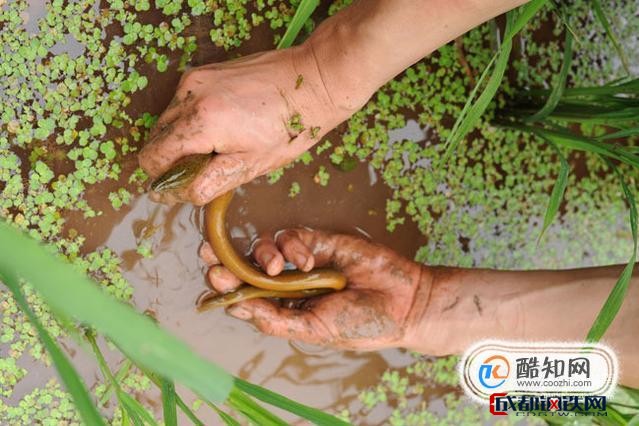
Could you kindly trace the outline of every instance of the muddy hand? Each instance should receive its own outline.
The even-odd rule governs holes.
[[[353,236],[327,233],[305,229],[280,231],[275,238],[266,235],[256,243],[253,254],[258,264],[270,275],[277,275],[283,270],[285,261],[289,261],[302,271],[308,271],[316,267],[330,266],[344,273],[348,279],[348,286],[341,291],[309,299],[294,308],[285,307],[276,301],[261,299],[248,300],[229,307],[228,312],[235,317],[252,322],[260,331],[275,336],[345,349],[370,350],[400,346],[412,329],[414,320],[411,311],[414,297],[422,279],[422,266],[400,256],[387,248]],[[210,267],[207,277],[212,287],[222,293],[233,291],[241,284],[239,279],[221,265],[209,245],[204,243],[199,254]]]
[[[154,194],[156,200],[166,202],[189,201],[201,206],[216,197],[256,177],[289,163],[317,142],[321,136],[350,115],[354,111],[336,107],[333,103],[308,47],[300,46],[294,48],[256,54],[237,60],[195,68],[184,74],[178,86],[174,99],[159,119],[139,157],[141,167],[155,180],[184,157],[194,154],[218,153],[209,158],[200,172],[186,185],[177,185],[169,191]]]

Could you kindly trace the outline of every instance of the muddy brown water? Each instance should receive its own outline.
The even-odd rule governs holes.
[[[134,289],[133,301],[138,310],[151,312],[164,327],[184,340],[199,353],[233,374],[318,408],[337,412],[348,407],[358,412],[357,394],[369,386],[375,385],[386,368],[406,366],[415,360],[401,349],[364,353],[337,351],[261,335],[248,324],[229,317],[222,309],[200,313],[195,310],[195,300],[207,288],[204,276],[207,267],[196,256],[201,240],[202,210],[189,205],[159,206],[143,194],[117,213],[112,209],[105,196],[121,184],[113,182],[89,188],[85,195],[93,207],[105,213],[98,218],[86,220],[74,212],[67,213],[67,229],[75,228],[88,239],[83,247],[86,252],[102,247],[111,247],[122,259],[122,271]],[[305,226],[361,235],[387,245],[410,258],[425,241],[412,222],[400,227],[392,234],[385,230],[385,204],[390,192],[367,164],[359,164],[354,171],[343,172],[331,166],[327,158],[319,158],[307,166],[298,163],[274,186],[260,178],[240,188],[229,210],[228,223],[236,250],[246,254],[256,233],[296,226]],[[228,53],[212,45],[209,39],[210,18],[196,18],[188,32],[198,37],[199,48],[193,59],[193,65],[204,64],[272,48],[272,36],[264,24],[256,29],[252,38],[239,49]],[[141,72],[149,77],[149,88],[134,96],[129,110],[133,118],[144,112],[159,114],[169,102],[180,77],[174,66],[166,73],[158,73],[145,65]],[[16,387],[10,403],[14,403],[34,387],[44,385],[55,373],[26,356],[18,362],[30,372]],[[91,355],[77,347],[73,342],[65,342],[65,346],[89,385],[101,381],[99,372]],[[376,409],[366,418],[355,418],[358,424],[380,424],[390,413],[385,409]],[[154,256],[146,260],[135,251],[138,244],[146,235],[152,242]],[[312,181],[320,165],[324,165],[331,174],[329,186],[323,187]],[[32,1],[29,11],[31,27],[42,15],[43,1]],[[210,409],[202,408],[197,413],[206,424],[217,424],[219,420]],[[156,390],[138,396],[159,411],[159,396]],[[122,159],[124,177],[138,165],[135,156]],[[413,122],[402,136],[419,138],[423,135]],[[288,197],[289,187],[294,180],[301,185],[301,193],[295,198]],[[431,388],[424,398],[433,399],[451,389]],[[107,349],[106,356],[115,369],[122,358]],[[70,45],[55,51],[77,54],[78,46]],[[160,14],[148,13],[144,19],[158,24]],[[107,39],[118,35],[119,27],[107,29]],[[194,399],[186,390],[179,389],[188,402]],[[114,131],[109,137],[126,136],[126,131]],[[55,171],[62,172],[65,166],[59,164]],[[172,55],[173,64],[177,63],[177,55]],[[337,133],[328,136],[337,141]]]

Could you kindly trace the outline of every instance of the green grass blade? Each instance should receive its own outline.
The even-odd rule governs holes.
[[[177,405],[180,409],[191,421],[195,426],[206,426],[184,402],[179,395],[176,394],[176,401]]]
[[[324,425],[328,426],[337,425],[348,425],[349,423],[321,411],[304,405],[291,400],[281,395],[255,384],[250,383],[236,377],[235,384],[237,388],[261,401],[280,408],[297,415],[318,425]]]
[[[176,396],[174,384],[169,380],[161,377],[161,388],[163,411],[163,418],[165,426],[177,426]]]
[[[495,68],[483,91],[474,104],[469,108],[467,113],[457,127],[456,132],[451,134],[446,144],[446,150],[442,161],[446,163],[461,141],[470,131],[477,122],[488,106],[494,97],[502,81],[512,47],[512,41],[504,41],[497,59],[495,63]]]
[[[551,140],[558,145],[569,149],[589,152],[616,159],[634,167],[639,168],[639,157],[628,150],[608,144],[596,140],[573,134],[568,131],[559,131],[530,126],[509,125],[505,126],[535,133],[543,138]]]
[[[304,24],[312,14],[319,4],[319,0],[302,0],[297,9],[284,35],[278,44],[276,49],[286,48],[290,47],[297,37]]]
[[[639,136],[639,127],[634,127],[626,129],[620,131],[604,135],[597,138],[597,140],[603,141],[613,139],[617,139],[624,138],[632,136]]]
[[[512,39],[549,0],[533,0],[518,9],[508,12],[504,39],[498,51],[481,75],[455,123],[445,145],[445,151],[441,163],[446,163],[461,141],[476,124],[494,97],[503,79],[512,48]],[[474,101],[475,96],[487,75],[491,68],[492,73],[480,96]]]
[[[129,413],[134,419],[138,419],[141,425],[145,425],[158,426],[158,423],[148,411],[148,410],[141,405],[139,401],[138,401],[126,392],[120,391],[118,398],[126,408]]]
[[[287,426],[289,424],[274,414],[265,409],[254,401],[248,396],[238,389],[235,386],[231,391],[227,403],[228,405],[239,412],[257,425]]]
[[[562,66],[559,74],[557,83],[553,88],[544,106],[536,113],[525,120],[527,122],[541,121],[553,112],[559,103],[563,94],[566,84],[568,73],[571,67],[573,53],[573,37],[570,32],[566,32],[564,47],[564,54]]]
[[[582,44],[580,39],[568,21],[567,16],[568,11],[569,7],[564,3],[554,2],[549,3],[552,7],[558,20],[560,21],[566,30],[566,31],[570,32],[574,40],[579,44]]]
[[[505,39],[512,39],[516,34],[520,32],[523,28],[534,16],[549,0],[532,0],[527,3],[516,10],[516,17],[513,22],[512,26],[506,29],[505,34]]]
[[[183,342],[157,326],[151,319],[137,312],[130,306],[116,300],[101,290],[99,286],[70,265],[53,256],[50,251],[4,222],[0,222],[0,272],[10,271],[29,282],[53,309],[93,327],[97,331],[110,339],[136,363],[190,388],[205,399],[215,402],[223,402],[232,388],[234,378],[222,369],[198,356]]]
[[[556,216],[564,196],[567,185],[570,168],[567,160],[555,143],[547,138],[546,140],[555,150],[560,160],[560,171],[553,187],[549,201],[546,209],[542,229],[538,238],[538,244],[548,228]]]
[[[120,405],[128,415],[129,417],[136,426],[144,426],[144,424],[157,425],[156,421],[140,403],[123,391],[113,375],[105,359],[103,354],[98,345],[93,332],[88,331],[85,335],[96,357],[100,369],[107,382],[111,384],[115,390],[116,396]]]
[[[608,37],[612,43],[620,58],[624,68],[627,74],[631,76],[631,73],[629,65],[628,60],[622,47],[618,40],[602,7],[600,0],[592,0],[592,4],[595,14],[602,25]]]
[[[16,275],[2,267],[0,277],[1,281],[10,289],[17,304],[36,330],[43,345],[47,350],[54,365],[66,389],[71,396],[80,416],[85,424],[98,426],[106,424],[94,404],[81,378],[64,353],[49,334],[40,322],[29,306],[23,294],[19,283],[20,281]],[[11,245],[1,238],[3,242],[2,246]]]
[[[595,342],[601,339],[619,311],[626,295],[629,283],[632,276],[635,265],[637,252],[637,223],[638,217],[635,198],[631,190],[625,181],[624,177],[615,165],[607,160],[605,160],[619,178],[626,199],[630,207],[629,213],[633,243],[633,252],[628,263],[621,274],[599,313],[596,318],[586,338],[590,342]]]
[[[223,422],[228,426],[240,426],[239,422],[222,410],[217,407],[216,405],[212,404],[210,404],[210,405],[218,415]]]

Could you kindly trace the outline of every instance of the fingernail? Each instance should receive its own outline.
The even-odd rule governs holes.
[[[227,309],[227,312],[232,316],[241,320],[250,320],[252,317],[252,312],[242,306],[234,305]]]
[[[268,252],[264,253],[261,258],[261,263],[267,268],[270,262],[273,258],[274,257],[272,253]]]
[[[300,269],[304,270],[304,269],[307,264],[308,259],[307,258],[304,254],[300,253],[299,253],[295,255],[296,264],[299,265]]]

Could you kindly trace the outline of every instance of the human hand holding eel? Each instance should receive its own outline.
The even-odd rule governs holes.
[[[401,256],[387,248],[358,237],[299,228],[278,232],[275,237],[264,235],[254,244],[253,254],[255,260],[268,275],[275,276],[281,273],[287,260],[298,269],[307,272],[320,267],[329,267],[343,273],[347,280],[347,287],[341,291],[293,302],[294,307],[288,307],[274,300],[260,299],[246,300],[230,306],[226,311],[237,318],[250,321],[262,332],[276,336],[345,349],[371,350],[409,345],[419,319],[413,312],[415,301],[429,291],[430,274],[426,268]],[[210,266],[207,276],[212,288],[219,293],[231,293],[243,283],[219,263],[209,244],[204,242],[200,250],[200,256]]]
[[[171,168],[179,159],[192,154],[216,153],[201,172],[187,185],[154,196],[156,200],[165,202],[186,201],[202,205],[240,185],[290,162],[314,145],[327,132],[361,108],[377,89],[409,66],[446,43],[481,23],[520,4],[526,0],[387,0],[360,0],[323,22],[303,44],[287,49],[259,53],[235,60],[193,68],[183,75],[173,100],[159,119],[139,157],[141,166],[154,180]]]

